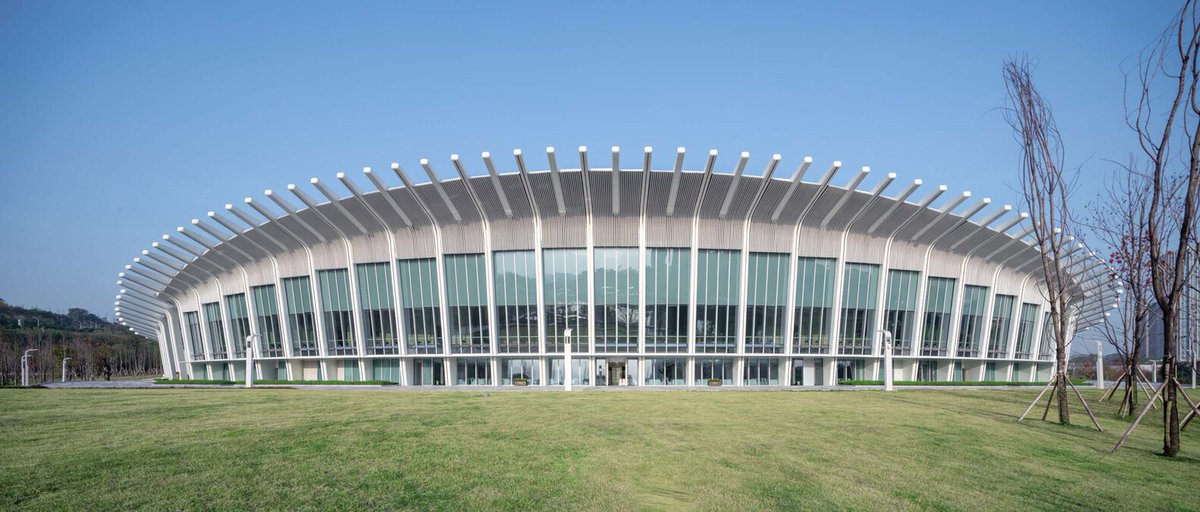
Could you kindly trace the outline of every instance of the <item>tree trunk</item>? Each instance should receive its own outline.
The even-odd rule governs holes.
[[[1176,351],[1177,315],[1164,314],[1163,320],[1164,328],[1164,354],[1163,369],[1165,390],[1164,399],[1164,436],[1163,455],[1173,457],[1177,455],[1180,449],[1180,420],[1178,412],[1178,404],[1175,355]]]

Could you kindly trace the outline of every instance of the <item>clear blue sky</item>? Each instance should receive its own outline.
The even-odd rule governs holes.
[[[755,174],[772,153],[782,153],[787,172],[806,154],[823,167],[840,158],[849,169],[872,165],[871,184],[887,171],[1012,203],[1017,148],[997,108],[1005,100],[1000,68],[1004,58],[1024,53],[1037,62],[1035,79],[1056,108],[1070,163],[1082,166],[1086,182],[1077,199],[1082,206],[1098,191],[1097,182],[1136,147],[1123,122],[1123,67],[1168,24],[1174,2],[944,2],[714,4],[650,2],[518,3],[101,2],[21,1],[0,0],[0,297],[12,303],[61,310],[77,305],[110,317],[117,271],[164,233],[246,196],[346,170],[360,180],[363,165],[381,168],[396,160],[415,170],[418,158],[429,157],[448,173],[448,155],[459,152],[480,173],[479,152],[524,148],[535,166],[543,167],[545,146],[626,147],[625,166],[637,166],[640,147],[655,146],[657,167],[669,167],[672,148],[689,147],[688,165],[699,168],[705,149],[720,149],[719,170],[727,172],[738,151],[749,151]]]

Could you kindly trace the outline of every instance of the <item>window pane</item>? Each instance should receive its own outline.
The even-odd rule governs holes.
[[[204,360],[206,357],[199,313],[195,311],[184,313],[184,317],[191,348],[193,360]]]
[[[427,354],[441,353],[442,335],[436,262],[432,257],[423,259],[399,260],[398,265],[402,311],[402,319],[406,336],[408,353]],[[427,368],[431,371],[434,363],[430,362]]]
[[[463,255],[445,255],[444,260],[445,264],[446,296],[449,318],[449,338],[451,353],[490,353],[487,291],[486,286],[486,266],[483,254],[465,254]]]
[[[496,305],[496,319],[495,326],[499,353],[538,352],[536,277],[536,256],[534,251],[507,251],[495,253],[493,257],[494,289]],[[579,350],[579,342],[575,341],[572,350]]]
[[[906,356],[912,355],[918,293],[919,272],[902,270],[889,270],[885,306],[884,329],[891,333],[893,345],[893,355]]]
[[[251,294],[256,312],[255,325],[260,336],[259,345],[263,357],[282,357],[284,353],[280,325],[279,312],[274,284],[251,287]]]
[[[839,354],[872,354],[874,336],[876,307],[878,288],[879,266],[870,264],[846,263],[844,272],[838,348]]]
[[[356,264],[356,276],[365,349],[367,354],[398,354],[400,349],[395,315],[391,268],[389,262]]]
[[[925,320],[923,331],[921,356],[943,356],[947,355],[950,326],[953,311],[955,284],[956,280],[951,278],[930,277],[928,281],[925,308]]]
[[[996,295],[993,306],[992,319],[989,333],[988,358],[1003,358],[1007,356],[1011,334],[1012,315],[1015,297],[1010,295]]]
[[[588,307],[587,254],[585,249],[548,249],[543,251],[543,287],[545,306],[546,352],[561,353],[563,349],[563,331],[570,327],[573,331],[573,352],[584,352],[588,350],[586,343],[590,323],[588,319]]]
[[[594,253],[595,313],[595,352],[636,352],[638,339],[639,267],[637,248],[597,248]]]
[[[230,341],[233,346],[235,357],[242,358],[245,354],[244,350],[247,336],[251,334],[249,315],[245,298],[245,294],[235,294],[225,296],[226,306],[229,316]]]
[[[988,287],[965,285],[964,290],[958,344],[958,357],[978,357],[980,353],[984,320],[984,315],[988,293]]]
[[[835,260],[824,258],[799,258],[797,267],[794,328],[794,352],[799,353],[828,353],[831,333],[831,316],[833,297],[833,272]]]
[[[202,307],[206,323],[208,339],[210,343],[210,353],[213,359],[223,359],[227,357],[227,353],[222,318],[219,302],[203,303]]]
[[[789,257],[787,254],[768,253],[750,253],[747,271],[747,294],[745,340],[745,353],[782,353],[785,341],[787,294],[787,281]]]
[[[318,278],[321,295],[321,305],[324,331],[327,343],[327,350],[330,355],[353,355],[357,353],[351,296],[347,269],[318,270]]]
[[[703,353],[727,353],[736,351],[738,299],[740,283],[741,252],[731,250],[707,250],[699,250],[697,262],[697,270],[696,351]]]
[[[645,273],[646,271],[645,350],[649,353],[687,352],[688,320],[691,286],[691,253],[689,249],[673,248],[647,249]]]
[[[1018,329],[1018,335],[1016,351],[1014,357],[1020,359],[1028,359],[1031,355],[1033,339],[1035,332],[1039,309],[1039,306],[1035,304],[1023,303],[1022,306],[1020,323]]]
[[[287,310],[289,334],[291,335],[294,356],[314,356],[319,355],[311,293],[310,280],[308,276],[282,279],[285,305]]]

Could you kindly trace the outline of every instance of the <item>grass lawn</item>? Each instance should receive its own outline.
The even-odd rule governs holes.
[[[0,509],[178,510],[183,509],[452,509],[461,510],[674,509],[735,510],[771,509],[1108,510],[1200,510],[1200,429],[1185,431],[1183,455],[1174,460],[1160,457],[1161,414],[1153,412],[1122,452],[1108,453],[1127,423],[1115,417],[1115,403],[1098,405],[1105,433],[1091,429],[1080,409],[1073,428],[1039,421],[1013,422],[1037,390],[933,390],[817,392],[610,392],[437,392],[380,390],[196,389],[130,390],[8,390],[0,390]]]

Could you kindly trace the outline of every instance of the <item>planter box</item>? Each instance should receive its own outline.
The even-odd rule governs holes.
[[[515,386],[528,386],[529,384],[527,380],[513,380],[512,383]]]
[[[713,387],[717,387],[721,386],[723,382],[721,380],[717,379],[711,379],[707,381],[708,386]]]

